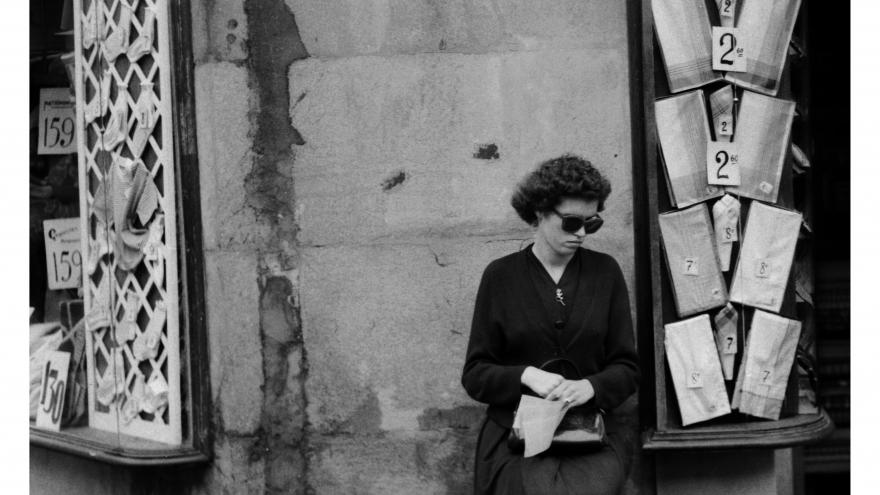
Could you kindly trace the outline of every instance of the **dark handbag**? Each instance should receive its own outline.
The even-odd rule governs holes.
[[[556,430],[550,447],[547,452],[555,454],[574,453],[581,453],[599,449],[606,444],[606,436],[603,412],[591,402],[581,406],[574,407],[568,410]],[[557,372],[567,379],[574,380],[581,379],[582,375],[575,364],[570,360],[563,358],[556,358],[542,364],[539,368],[545,371]],[[508,448],[515,453],[523,453],[525,443],[518,430],[511,428],[508,438]],[[568,365],[569,370],[567,372],[564,365]]]

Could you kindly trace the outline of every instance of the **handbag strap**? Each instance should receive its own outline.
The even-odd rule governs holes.
[[[567,365],[574,370],[574,376],[568,376],[565,372],[559,373],[567,379],[581,379],[583,375],[581,373],[579,369],[575,363],[571,360],[566,358],[558,357],[549,360],[540,365],[539,369],[546,371],[548,371],[547,367],[559,364],[560,365]]]

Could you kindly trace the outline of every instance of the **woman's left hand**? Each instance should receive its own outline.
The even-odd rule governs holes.
[[[580,380],[565,380],[548,394],[546,399],[551,400],[562,400],[573,406],[578,406],[586,403],[595,396],[595,392],[591,383],[586,379]]]

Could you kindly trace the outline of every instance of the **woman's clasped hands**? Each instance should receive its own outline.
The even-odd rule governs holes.
[[[527,386],[540,396],[549,400],[561,400],[571,406],[583,405],[595,396],[595,392],[591,383],[587,379],[575,380],[567,380],[558,374],[547,372],[529,365],[523,373],[521,383]]]

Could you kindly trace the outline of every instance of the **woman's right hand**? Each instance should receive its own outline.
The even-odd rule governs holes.
[[[521,383],[529,388],[543,398],[545,397],[565,380],[561,375],[544,371],[532,366],[526,368],[521,377]]]

